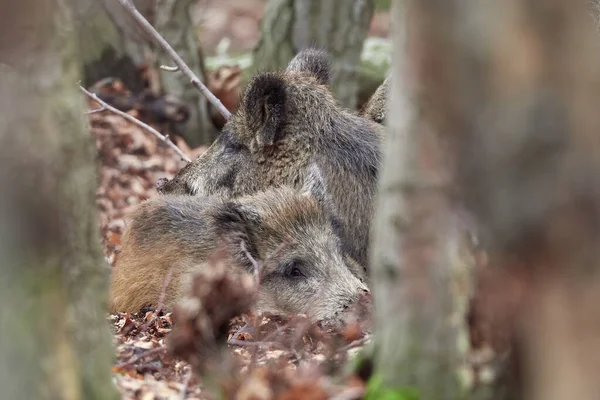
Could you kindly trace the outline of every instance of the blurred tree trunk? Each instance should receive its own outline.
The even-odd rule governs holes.
[[[595,399],[600,391],[596,372],[600,367],[600,321],[596,310],[600,295],[600,186],[597,178],[600,174],[600,115],[596,109],[600,95],[600,43],[584,1],[550,0],[535,5],[525,0],[492,1],[464,0],[411,0],[394,4],[395,35],[406,32],[406,51],[396,48],[391,92],[390,135],[381,176],[380,199],[375,226],[372,270],[376,305],[376,373],[387,387],[416,385],[423,399],[460,398],[459,382],[464,304],[453,283],[462,274],[449,255],[455,244],[450,214],[449,189],[458,189],[468,210],[476,216],[482,241],[490,254],[491,264],[487,271],[489,284],[479,289],[489,296],[485,317],[514,344],[510,369],[503,374],[512,378],[491,394],[494,398],[557,399]],[[402,13],[399,4],[406,4],[406,12]]]
[[[452,0],[445,5],[444,13],[455,16],[444,34],[456,38],[439,57],[452,88],[441,96],[453,101],[447,135],[461,138],[460,181],[466,202],[481,223],[482,239],[489,250],[493,268],[488,273],[509,278],[492,279],[492,290],[482,289],[484,293],[496,293],[486,316],[492,321],[502,315],[510,315],[508,326],[498,326],[508,331],[514,345],[513,358],[517,385],[508,389],[514,393],[511,397],[531,399],[598,398],[600,384],[595,373],[600,367],[600,322],[596,316],[600,283],[600,192],[597,178],[600,173],[600,115],[595,107],[600,100],[600,42],[586,3],[566,0],[548,0],[534,5],[526,0],[511,0],[502,3]],[[439,112],[438,104],[434,104],[432,112]],[[500,304],[514,304],[508,310]]]
[[[260,40],[254,52],[253,70],[271,70],[284,68],[297,52],[304,48],[312,46],[327,49],[332,60],[332,77],[331,86],[333,94],[343,106],[354,109],[357,103],[358,85],[357,74],[363,43],[366,37],[375,5],[375,0],[344,0],[332,1],[310,0],[268,0],[261,28]]]
[[[2,274],[0,281],[0,396],[4,399],[120,399],[112,381],[111,370],[114,354],[105,313],[109,269],[101,254],[95,200],[97,175],[95,146],[85,125],[83,101],[77,87],[80,73],[72,14],[73,3],[67,0],[3,0],[0,21],[0,185],[0,267]]]
[[[434,28],[442,19],[439,15],[427,16],[424,10],[428,1],[394,1],[392,8],[394,50],[392,68],[390,108],[395,111],[388,116],[390,131],[384,148],[383,166],[380,176],[379,198],[374,226],[371,268],[375,308],[375,379],[381,380],[382,390],[417,389],[420,399],[456,399],[464,397],[465,389],[458,377],[465,371],[465,359],[468,340],[465,317],[468,303],[469,271],[468,259],[460,252],[464,247],[458,230],[450,197],[453,175],[451,156],[437,119],[440,115],[427,112],[423,106],[430,101],[436,87],[431,86],[436,79],[432,55],[442,51],[445,39]]]
[[[158,54],[153,43],[123,10],[117,0],[79,0],[76,4],[76,11],[81,51],[84,62],[84,83],[88,86],[103,78],[110,76],[119,77],[134,93],[144,89],[139,68],[145,64],[150,67],[150,71],[156,75],[153,83],[158,83],[160,87],[151,87],[154,92],[162,91],[175,96],[186,104],[190,110],[190,119],[184,124],[175,125],[177,133],[181,134],[192,147],[202,144],[209,144],[217,134],[208,113],[209,106],[207,101],[183,74],[159,70],[160,65],[173,65],[172,61],[167,55]],[[173,0],[135,0],[136,6],[186,62],[198,77],[204,81],[206,77],[199,43],[190,13],[190,8],[196,4],[194,0],[177,1]]]

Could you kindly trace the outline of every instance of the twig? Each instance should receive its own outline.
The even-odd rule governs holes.
[[[169,269],[165,277],[159,298],[158,300],[157,307],[154,313],[154,317],[145,323],[140,330],[140,334],[145,331],[156,318],[162,310],[163,305],[166,294],[167,287],[171,280],[174,267],[174,263]]]
[[[151,349],[140,354],[127,361],[117,365],[116,368],[119,369],[123,369],[134,364],[138,361],[148,356],[156,354],[165,351],[165,347],[156,347],[158,348]]]
[[[108,109],[104,106],[102,106],[96,109],[90,110],[85,113],[85,115],[89,115],[105,111]]]
[[[366,335],[366,336],[360,339],[354,341],[347,345],[343,347],[338,351],[343,352],[344,352],[354,348],[359,347],[365,344],[371,339],[371,335]]]
[[[277,347],[285,349],[287,347],[283,344],[275,341],[247,341],[235,339],[229,339],[227,342],[228,345],[231,345],[245,347],[259,347],[263,346],[268,347]]]
[[[180,70],[179,67],[175,66],[171,66],[161,65],[158,67],[162,70],[164,70],[170,72],[176,72]]]
[[[329,399],[331,400],[349,400],[360,399],[365,393],[365,389],[361,387],[356,387],[358,388],[350,388],[346,389],[334,396]]]
[[[191,82],[208,100],[223,116],[227,120],[230,118],[231,114],[225,107],[218,98],[211,93],[208,89],[193,72],[169,44],[154,28],[136,8],[132,0],[118,0],[119,2],[127,11],[140,25],[144,32],[152,38],[173,60],[179,69],[189,78]]]
[[[183,400],[185,400],[188,388],[189,383],[192,377],[192,372],[190,369],[186,375],[183,382],[183,386],[181,391],[181,395],[180,399]]]
[[[242,240],[240,244],[241,249],[242,251],[250,261],[252,264],[254,269],[253,274],[255,278],[257,284],[261,283],[260,282],[261,272],[261,268],[259,264],[249,252],[246,247],[244,240]]]
[[[181,158],[183,160],[189,163],[192,161],[167,137],[163,135],[155,129],[132,116],[111,106],[102,100],[94,93],[87,90],[80,85],[80,89],[87,96],[99,104],[100,108],[93,111],[104,109],[108,110],[124,118],[134,124],[151,133],[174,150]]]
[[[159,299],[157,305],[156,311],[155,313],[157,314],[161,312],[164,304],[164,299],[166,296],[166,292],[168,285],[169,284],[171,280],[174,267],[174,263],[169,269],[166,275],[164,280],[163,285]]]

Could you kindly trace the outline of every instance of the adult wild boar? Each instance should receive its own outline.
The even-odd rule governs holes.
[[[304,184],[308,166],[315,163],[321,171],[341,224],[341,234],[344,250],[362,265],[367,265],[367,254],[370,224],[372,218],[380,159],[381,141],[384,135],[383,126],[340,107],[336,102],[327,87],[330,69],[326,53],[315,50],[304,50],[295,57],[284,71],[258,74],[248,84],[238,110],[225,125],[220,135],[206,152],[179,172],[172,180],[162,180],[157,183],[158,192],[165,194],[218,195],[233,198],[284,185],[298,189]]]
[[[335,218],[325,212],[326,194],[317,174],[317,180],[311,178],[303,192],[283,186],[248,196],[229,200],[217,197],[170,195],[160,196],[140,204],[130,216],[130,223],[122,239],[122,248],[111,276],[110,312],[135,312],[146,306],[156,306],[168,272],[172,267],[172,277],[165,292],[164,307],[170,309],[189,292],[194,272],[204,268],[210,268],[209,257],[223,245],[228,256],[232,258],[231,273],[254,274],[254,259],[263,261],[256,308],[260,311],[281,314],[306,314],[314,321],[340,322],[344,311],[369,292],[364,283],[356,277],[361,271],[351,271],[356,264],[345,258],[339,236],[335,233],[338,226]]]

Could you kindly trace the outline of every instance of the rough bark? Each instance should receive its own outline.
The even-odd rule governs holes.
[[[331,56],[332,66],[332,91],[339,102],[345,107],[356,108],[358,89],[358,69],[362,47],[374,9],[374,0],[342,0],[338,1],[302,0],[269,0],[261,26],[261,37],[254,53],[254,70],[271,70],[284,68],[292,57],[301,49],[311,46],[327,49]]]
[[[190,8],[196,5],[197,1],[193,0],[162,0],[157,3],[154,24],[156,29],[182,58],[201,81],[206,82],[206,75],[200,46],[191,15]],[[207,100],[190,82],[183,74],[160,70],[160,79],[166,92],[176,96],[190,107],[190,116],[188,121],[184,126],[178,127],[181,133],[192,148],[202,144],[209,144],[215,139],[217,132],[211,121],[209,114],[209,105]],[[159,64],[172,66],[174,62],[166,55],[161,53],[158,57]]]
[[[151,88],[155,93],[162,92],[173,95],[186,104],[190,110],[190,117],[186,123],[174,126],[175,130],[185,138],[188,144],[194,147],[203,144],[208,144],[214,139],[216,132],[208,114],[208,102],[182,74],[159,70],[160,65],[174,65],[168,56],[158,52],[152,40],[146,36],[131,17],[123,11],[122,7],[116,0],[79,0],[76,4],[76,12],[81,46],[80,50],[84,61],[84,84],[88,86],[107,76],[119,77],[133,92],[138,92],[144,88],[139,68],[145,64],[151,67],[150,71],[158,75],[152,83],[159,84]],[[191,0],[180,1],[168,0],[153,1],[149,0],[135,0],[135,5],[148,20],[155,25],[157,30],[182,57],[197,76],[204,81],[205,77],[202,55],[189,9],[196,3]]]
[[[384,150],[383,165],[380,177],[379,199],[374,225],[371,267],[375,309],[375,333],[376,337],[375,376],[387,389],[416,388],[421,399],[455,399],[464,397],[465,389],[460,377],[465,371],[464,358],[468,343],[465,320],[468,299],[469,271],[467,258],[459,253],[464,247],[461,243],[450,198],[453,177],[452,158],[438,120],[439,115],[429,113],[424,106],[431,100],[432,90],[428,83],[432,78],[432,55],[442,50],[445,39],[433,27],[442,21],[426,19],[421,0],[395,2],[392,8],[394,42],[390,105],[394,112],[387,117],[390,130]]]
[[[95,147],[84,123],[84,107],[77,85],[81,69],[76,56],[76,37],[71,14],[73,4],[66,0],[23,0],[18,2],[1,1],[3,12],[0,19],[0,159],[2,164],[0,170],[0,250],[2,278],[0,284],[0,384],[3,399],[118,399],[119,395],[111,381],[113,354],[108,324],[105,318],[108,268],[101,254],[95,202],[97,179]]]

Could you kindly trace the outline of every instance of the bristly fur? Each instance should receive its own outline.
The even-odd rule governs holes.
[[[374,210],[373,205],[381,159],[381,143],[385,134],[385,127],[338,106],[326,84],[329,68],[326,56],[322,51],[305,50],[298,54],[285,71],[260,74],[251,80],[243,95],[241,106],[228,122],[220,135],[206,152],[177,175],[173,180],[161,186],[162,194],[218,195],[233,198],[258,192],[270,187],[285,185],[300,189],[304,184],[312,164],[319,168],[341,225],[342,239],[351,256],[362,265],[367,265],[370,224]]]
[[[372,120],[377,123],[382,124],[386,123],[387,114],[388,96],[390,85],[390,76],[388,76],[375,92],[359,113],[367,118]]]
[[[196,271],[207,271],[211,268],[210,259],[216,251],[224,251],[231,262],[228,273],[255,275],[255,262],[261,262],[257,309],[277,313],[305,313],[315,320],[334,320],[351,304],[367,291],[366,285],[354,274],[360,274],[351,260],[345,256],[330,215],[324,212],[320,202],[311,192],[300,192],[287,187],[279,187],[234,200],[221,199],[215,196],[210,197],[178,195],[167,195],[149,200],[139,205],[129,217],[130,223],[122,239],[122,248],[111,276],[110,312],[136,312],[146,306],[155,307],[161,294],[168,271],[172,272],[163,303],[164,309],[170,310],[189,290]],[[298,269],[298,274],[290,275],[290,269]]]

